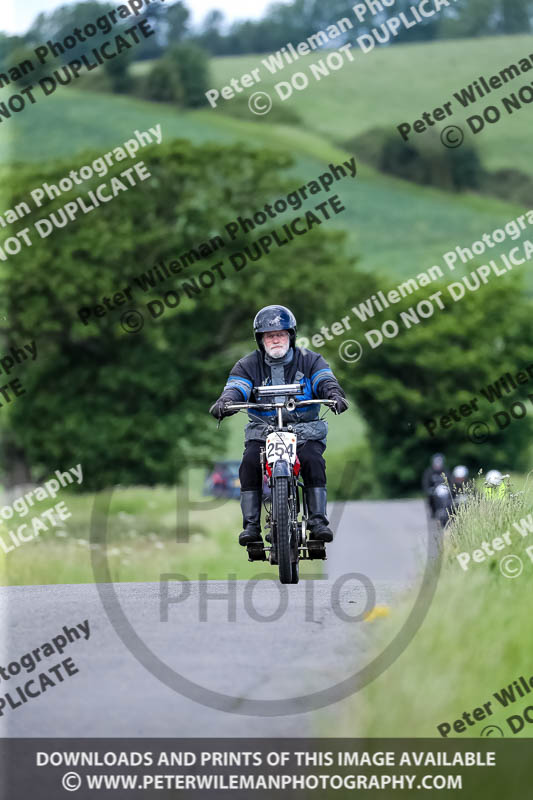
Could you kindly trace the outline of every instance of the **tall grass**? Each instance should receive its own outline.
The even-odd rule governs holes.
[[[445,722],[452,723],[463,715],[491,700],[493,713],[483,720],[476,721],[463,732],[450,732],[449,737],[478,737],[487,724],[499,725],[507,738],[514,735],[506,719],[532,703],[533,695],[527,695],[506,708],[500,705],[493,695],[522,675],[528,680],[533,674],[533,656],[530,645],[530,611],[533,558],[525,550],[533,544],[533,532],[523,536],[513,525],[533,512],[533,494],[527,482],[523,493],[511,492],[502,500],[491,500],[477,492],[470,492],[469,501],[459,511],[445,533],[442,571],[435,596],[424,623],[407,649],[383,675],[343,705],[334,720],[326,713],[320,719],[320,732],[326,735],[384,737],[435,737],[440,735],[436,726]],[[385,641],[397,618],[410,600],[406,597],[396,609],[391,609],[391,617],[373,623],[380,626],[375,647]],[[472,560],[464,571],[457,558],[459,553],[483,550],[484,541],[492,553],[476,563]],[[522,564],[521,575],[505,577],[502,559],[510,555],[519,556]],[[511,543],[498,552],[490,545],[495,538],[500,538],[508,530]],[[533,736],[533,726],[527,724],[516,736]]]
[[[261,562],[249,563],[245,549],[238,544],[238,534],[243,527],[239,503],[235,500],[215,500],[201,496],[199,476],[195,474],[191,481],[191,493],[188,512],[177,514],[181,504],[185,504],[185,496],[174,488],[120,487],[113,492],[107,517],[98,516],[92,537],[91,526],[94,507],[102,508],[105,493],[76,495],[63,491],[56,501],[42,501],[32,514],[0,525],[0,535],[5,543],[10,543],[8,532],[24,522],[31,528],[30,520],[59,500],[64,500],[72,516],[8,553],[0,549],[0,585],[26,585],[90,583],[100,579],[100,574],[93,572],[91,555],[96,554],[106,558],[113,582],[157,582],[164,573],[178,573],[189,580],[199,580],[201,575],[207,580],[248,579],[271,568]],[[314,568],[309,571],[316,572],[316,562],[309,562]],[[276,577],[276,567],[272,567],[272,578]]]

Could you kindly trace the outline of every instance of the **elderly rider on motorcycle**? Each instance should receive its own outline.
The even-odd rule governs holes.
[[[218,420],[237,412],[224,409],[225,403],[256,402],[254,387],[298,383],[303,387],[295,400],[330,399],[335,401],[335,413],[340,414],[348,408],[345,394],[325,359],[320,354],[295,346],[297,320],[288,308],[278,305],[271,305],[261,309],[255,316],[253,327],[258,349],[240,359],[232,369],[222,394],[210,409],[210,413]],[[332,541],[333,537],[326,514],[326,467],[323,455],[326,447],[327,423],[319,418],[319,405],[310,405],[297,408],[293,411],[283,410],[283,423],[292,425],[297,435],[297,454],[300,462],[308,513],[308,538],[326,542]],[[262,492],[262,474],[260,460],[260,448],[265,444],[269,424],[275,417],[275,410],[260,411],[249,408],[249,422],[245,430],[245,447],[239,473],[241,488],[241,506],[243,518],[243,530],[238,537],[242,546],[262,542],[260,521]]]

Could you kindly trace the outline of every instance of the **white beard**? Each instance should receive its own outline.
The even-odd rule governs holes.
[[[290,345],[290,340],[286,344],[273,346],[264,344],[265,350],[268,356],[272,358],[283,358],[287,353],[289,349]]]

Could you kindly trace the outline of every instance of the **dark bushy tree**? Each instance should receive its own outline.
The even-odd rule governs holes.
[[[130,73],[130,66],[132,59],[132,51],[128,51],[115,58],[110,60],[106,60],[104,67],[106,73],[110,81],[110,85],[113,92],[122,94],[130,92],[134,84],[133,79]]]
[[[434,186],[450,191],[475,190],[482,187],[486,174],[476,147],[472,145],[463,144],[461,148],[451,149],[443,147],[438,133],[429,133],[418,141],[405,142],[396,134],[392,134],[388,129],[373,128],[345,142],[344,146],[362,160],[384,172],[415,183]]]
[[[530,22],[532,7],[530,3],[524,2],[524,0],[502,0],[502,32],[511,34],[518,33],[526,33],[531,30],[531,26]]]
[[[524,294],[520,279],[511,275],[496,278],[474,293],[467,291],[462,301],[454,302],[446,290],[442,297],[446,309],[407,329],[400,320],[399,314],[443,287],[434,283],[396,304],[353,331],[353,335],[364,347],[363,357],[355,365],[342,362],[332,349],[329,354],[335,370],[349,394],[356,402],[368,426],[369,438],[375,454],[374,463],[381,484],[389,497],[419,488],[421,475],[432,453],[440,451],[447,455],[449,463],[465,463],[475,470],[492,468],[520,470],[530,467],[528,454],[533,428],[533,408],[527,398],[530,384],[520,385],[517,391],[492,405],[479,394],[481,389],[496,382],[505,372],[515,373],[532,363],[533,333],[531,326],[532,301]],[[429,419],[437,419],[474,398],[478,398],[478,411],[447,428],[437,427],[432,437],[423,423]],[[493,416],[496,412],[508,408],[519,399],[527,403],[529,415],[499,432]],[[373,350],[363,335],[369,329],[378,329],[386,319],[394,319],[400,326],[399,334]],[[490,435],[486,442],[476,443],[469,438],[467,428],[476,419],[489,425]],[[354,302],[361,302],[379,287],[375,281],[361,295],[351,294]],[[450,274],[450,282],[459,280],[461,276]]]
[[[147,99],[159,102],[166,102],[182,104],[184,100],[184,90],[179,73],[175,65],[168,59],[161,59],[155,63],[142,82],[142,94]]]
[[[491,34],[502,34],[527,33],[531,31],[531,21],[533,17],[533,3],[529,0],[457,0],[452,9],[443,9],[439,30],[439,38],[449,38],[481,36]]]
[[[222,31],[222,27],[224,19],[224,14],[219,10],[211,10],[206,16],[200,29],[200,33],[195,37],[198,44],[213,55],[224,55],[227,51],[227,40]]]
[[[182,43],[170,49],[165,57],[168,62],[176,67],[183,90],[185,107],[197,107],[206,104],[205,92],[209,89],[209,69],[207,53],[194,43]]]
[[[190,456],[210,458],[222,447],[224,437],[206,411],[217,396],[237,355],[254,348],[250,325],[258,306],[281,301],[294,308],[298,317],[311,327],[334,316],[345,301],[345,285],[358,286],[359,276],[343,252],[344,234],[320,228],[236,272],[229,262],[229,254],[267,233],[267,225],[230,243],[223,225],[240,215],[251,216],[256,209],[301,185],[301,181],[282,177],[291,160],[279,153],[252,150],[244,146],[194,146],[183,140],[144,150],[142,158],[153,177],[113,200],[20,252],[5,264],[0,289],[8,308],[9,327],[2,330],[10,342],[37,341],[38,357],[21,374],[26,393],[5,411],[12,447],[22,448],[29,463],[37,470],[80,462],[84,465],[84,489],[118,483],[173,483]],[[80,306],[93,306],[135,282],[134,277],[162,259],[168,262],[217,234],[225,235],[228,245],[145,294],[136,290],[133,305],[145,315],[144,329],[136,334],[125,332],[120,321],[125,305],[84,326],[76,313]],[[42,182],[55,183],[98,152],[50,166],[20,167],[5,183],[14,187],[11,208]],[[197,296],[187,297],[181,286],[222,259],[225,277]],[[144,304],[171,289],[179,291],[180,305],[154,322]],[[25,219],[25,226],[57,210],[82,192],[78,186]],[[115,166],[111,174],[121,173],[127,162]],[[96,177],[90,189],[103,181]]]
[[[206,104],[205,92],[209,89],[209,75],[208,58],[206,52],[194,43],[188,42],[172,47],[161,60],[155,63],[146,77],[141,83],[141,92],[148,99],[164,102],[175,102],[186,107],[197,107]]]
[[[166,42],[168,47],[171,47],[182,40],[187,33],[189,25],[190,11],[181,0],[179,0],[167,8],[166,13],[165,22],[167,27],[166,34]]]

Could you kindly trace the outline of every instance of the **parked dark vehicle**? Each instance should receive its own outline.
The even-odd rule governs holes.
[[[203,492],[204,496],[225,497],[231,499],[239,499],[240,495],[239,466],[240,461],[222,461],[216,463],[206,477]]]

